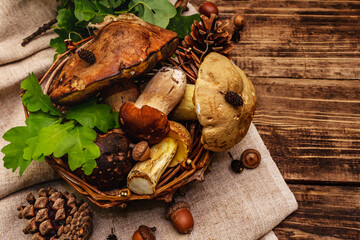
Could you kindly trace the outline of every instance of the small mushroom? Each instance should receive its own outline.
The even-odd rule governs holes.
[[[248,149],[244,151],[241,156],[241,160],[245,168],[252,169],[258,167],[261,161],[261,156],[259,152],[257,150],[253,149]]]
[[[135,103],[127,102],[121,107],[119,115],[119,122],[123,125],[123,129],[133,138],[137,140],[144,140],[152,144],[160,142],[168,133],[170,129],[167,116],[171,111],[180,101],[185,92],[186,84],[186,75],[178,68],[162,68],[149,82],[146,86],[143,92],[136,101]]]
[[[180,233],[186,234],[191,232],[194,226],[194,222],[193,217],[190,211],[190,204],[184,201],[178,201],[180,202],[176,202],[170,206],[167,210],[165,215],[167,219],[171,221],[174,228]]]

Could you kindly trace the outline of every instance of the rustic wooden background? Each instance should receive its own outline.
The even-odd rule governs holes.
[[[246,19],[246,24],[241,36],[241,40],[233,50],[234,60],[247,74],[254,84],[258,95],[258,104],[254,119],[254,123],[288,184],[294,193],[300,208],[276,228],[275,233],[279,239],[360,239],[360,1],[336,0],[297,0],[289,1],[283,0],[271,1],[263,0],[221,1],[213,1],[219,8],[221,16],[230,18],[234,13],[242,13]],[[197,7],[203,0],[190,0]]]

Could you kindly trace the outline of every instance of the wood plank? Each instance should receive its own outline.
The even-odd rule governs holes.
[[[293,181],[347,182],[355,185],[360,183],[360,112],[360,1],[257,1],[215,1],[219,7],[221,18],[230,18],[235,12],[242,13],[246,18],[246,25],[241,34],[241,39],[232,52],[233,61],[240,66],[254,83],[258,97],[258,104],[254,120],[259,132],[286,180]],[[195,1],[199,4],[203,1]]]
[[[251,79],[255,85],[258,97],[257,109],[253,121],[286,180],[294,181],[305,180],[334,182],[332,181],[360,183],[360,80],[347,81],[331,80],[317,80],[307,79],[303,81],[285,78],[252,78]]]
[[[360,239],[360,187],[332,186],[302,185],[291,184],[289,185],[297,200],[299,205],[299,209],[274,229],[275,233],[280,240],[317,240],[324,239],[331,240]]]

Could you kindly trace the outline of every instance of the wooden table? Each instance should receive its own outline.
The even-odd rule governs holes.
[[[274,229],[279,239],[360,239],[360,1],[336,0],[296,0],[290,1],[282,0],[270,1],[244,0],[242,1],[215,1],[223,17],[229,18],[235,13],[241,13],[246,19],[246,25],[241,35],[241,39],[233,51],[234,60],[247,74],[254,84],[258,95],[258,103],[254,121],[258,130],[287,183],[293,192],[299,204],[299,209]],[[199,6],[202,0],[192,0],[193,5]]]

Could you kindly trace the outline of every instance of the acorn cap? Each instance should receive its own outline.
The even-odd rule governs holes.
[[[244,151],[241,156],[241,160],[245,168],[253,169],[260,165],[261,160],[261,156],[259,152],[257,150],[253,149],[248,149]]]
[[[166,212],[165,216],[167,220],[170,220],[171,215],[178,210],[184,208],[186,208],[190,210],[190,206],[189,203],[188,203],[184,201],[178,201],[180,202],[176,202],[169,207]]]
[[[142,226],[139,226],[138,230],[140,234],[144,240],[156,240],[154,233],[156,231],[156,227],[150,228],[144,225],[140,225]]]

